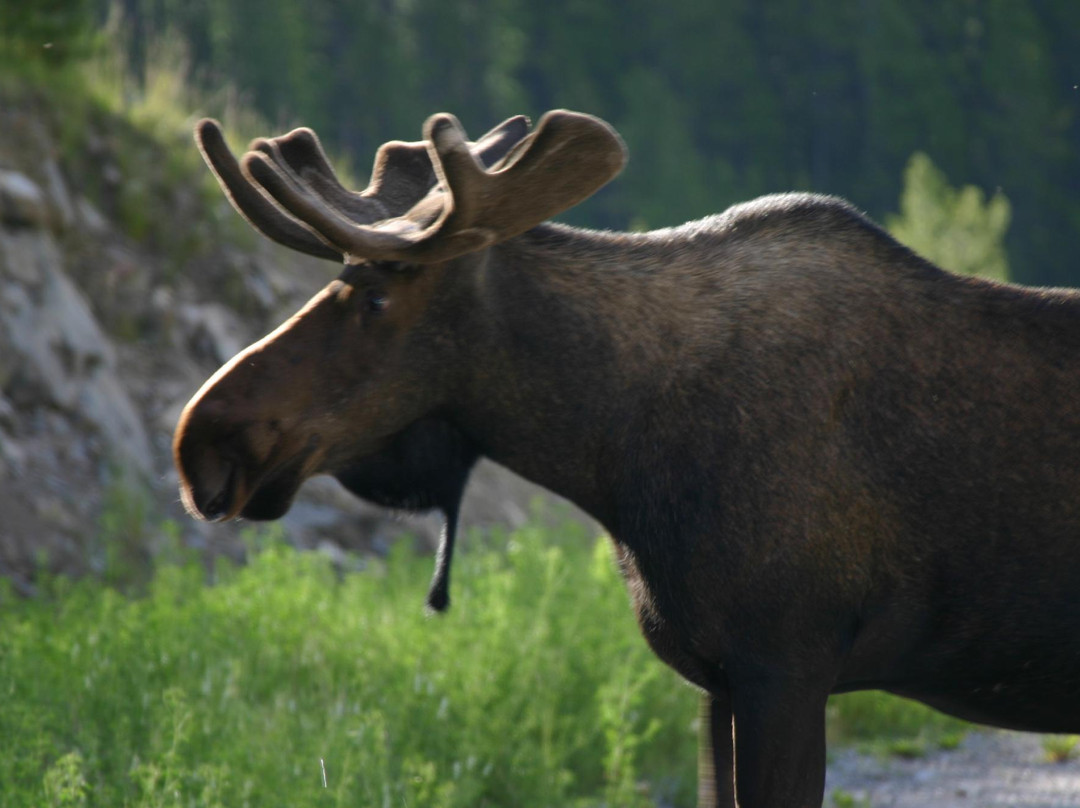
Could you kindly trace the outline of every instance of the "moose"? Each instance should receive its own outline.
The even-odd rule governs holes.
[[[235,208],[265,236],[301,252],[342,263],[342,272],[286,323],[227,362],[195,395],[180,417],[173,446],[183,501],[195,518],[275,519],[286,512],[302,481],[315,474],[334,474],[351,492],[387,506],[441,509],[448,520],[429,597],[432,608],[446,608],[457,508],[474,461],[486,456],[580,505],[609,532],[644,637],[656,654],[702,693],[700,805],[787,808],[821,805],[825,778],[825,707],[829,694],[866,689],[889,691],[972,721],[1035,732],[1080,732],[1080,296],[1072,291],[1030,288],[951,274],[914,254],[843,200],[808,194],[771,195],[682,226],[642,233],[592,232],[546,221],[596,192],[623,168],[626,150],[613,128],[589,115],[558,110],[531,124],[513,117],[474,143],[448,113],[429,118],[420,142],[383,144],[364,192],[343,188],[311,129],[256,141],[237,161],[213,120],[198,123],[196,141]]]

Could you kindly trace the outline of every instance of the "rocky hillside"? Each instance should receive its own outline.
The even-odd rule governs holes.
[[[208,182],[189,141],[164,146],[122,120],[101,112],[87,113],[74,125],[37,93],[8,91],[0,103],[0,514],[0,573],[22,591],[32,592],[37,570],[105,571],[119,548],[135,564],[159,550],[162,520],[174,519],[184,542],[211,552],[241,553],[237,527],[197,525],[180,511],[169,450],[172,431],[181,407],[211,372],[246,344],[272,328],[336,272],[332,266],[296,255],[252,235]],[[304,546],[378,550],[402,530],[402,521],[353,499],[329,479],[312,480],[284,522],[289,540]],[[464,520],[473,524],[522,521],[539,490],[490,465],[477,470],[470,491]],[[437,518],[406,520],[406,526],[429,543],[438,534]]]

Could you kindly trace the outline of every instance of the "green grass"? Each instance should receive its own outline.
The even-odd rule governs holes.
[[[973,728],[971,724],[938,712],[917,702],[901,698],[879,691],[862,691],[831,697],[828,709],[828,735],[830,742],[852,744],[865,751],[904,758],[919,758],[937,749],[952,750],[958,747],[965,734]]]
[[[606,541],[593,542],[575,526],[558,529],[532,527],[481,542],[475,535],[456,566],[454,605],[447,616],[427,616],[421,608],[432,559],[414,557],[404,541],[386,562],[369,561],[361,573],[340,573],[318,554],[300,553],[272,540],[242,568],[221,562],[211,571],[173,551],[134,597],[101,580],[52,579],[37,599],[21,600],[0,585],[0,739],[0,790],[6,806],[399,806],[634,805],[694,804],[696,695],[653,657],[639,635]],[[911,703],[875,694],[854,694],[832,701],[830,740],[921,739],[955,724]]]
[[[1047,735],[1041,740],[1047,762],[1064,763],[1075,757],[1080,741],[1080,735]]]
[[[421,607],[431,561],[401,550],[362,573],[339,575],[323,558],[275,544],[258,553],[247,567],[217,566],[212,586],[196,563],[162,566],[143,597],[132,598],[96,581],[53,580],[47,596],[28,602],[4,593],[0,629],[0,789],[6,807],[54,804],[117,806],[244,805],[455,806],[643,803],[659,789],[682,804],[692,803],[696,696],[653,658],[640,639],[606,544],[593,546],[576,530],[560,545],[538,528],[515,532],[502,549],[464,554],[457,569],[454,606],[448,616],[427,617]]]
[[[836,808],[870,808],[869,800],[865,798],[860,798],[849,792],[843,789],[837,789],[833,790],[830,796],[831,804]]]

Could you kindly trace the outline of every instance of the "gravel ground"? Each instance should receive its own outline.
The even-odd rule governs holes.
[[[837,803],[832,794],[839,788],[854,800],[841,800],[840,805],[861,808],[1001,808],[1022,805],[1026,808],[1080,808],[1080,759],[1075,758],[1062,763],[1047,762],[1040,735],[999,731],[980,731],[969,734],[957,750],[939,751],[918,759],[880,758],[847,750],[833,756],[828,770],[825,806],[833,808]]]

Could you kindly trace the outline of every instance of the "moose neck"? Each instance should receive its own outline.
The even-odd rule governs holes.
[[[546,224],[489,251],[476,273],[478,305],[468,350],[470,388],[458,420],[487,456],[578,504],[608,526],[615,517],[617,477],[612,472],[623,465],[627,419],[638,401],[653,399],[659,380],[652,357],[660,353],[666,329],[660,321],[669,318],[648,291],[659,271],[643,269],[642,252],[647,236],[583,231]]]

